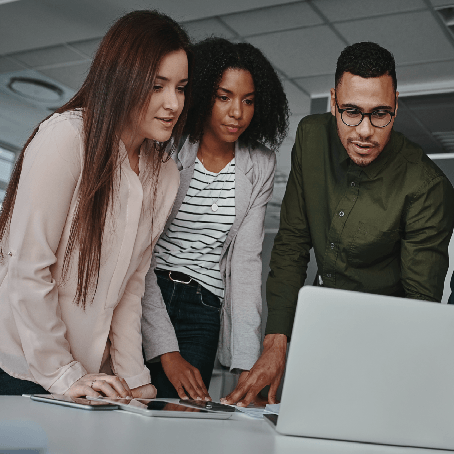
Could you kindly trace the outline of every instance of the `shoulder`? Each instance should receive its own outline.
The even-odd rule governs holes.
[[[413,142],[399,132],[393,131],[393,135],[392,139],[397,143],[396,164],[402,167],[402,176],[412,185],[412,194],[416,196],[428,190],[428,188],[437,185],[444,187],[444,191],[453,192],[451,184],[441,169],[437,166],[433,160],[429,158],[422,148],[417,144]]]
[[[82,111],[69,111],[61,114],[54,114],[40,124],[37,132],[28,146],[25,155],[31,158],[39,156],[46,156],[50,163],[60,160],[68,164],[68,169],[76,180],[81,171],[83,160],[83,153],[84,141]]]
[[[424,187],[433,182],[442,181],[446,180],[448,182],[447,178],[439,167],[435,163],[432,159],[430,159],[419,145],[413,142],[399,132],[393,131],[393,139],[399,144],[397,156],[397,161],[404,166],[406,178],[419,183],[418,187]]]
[[[255,142],[251,145],[247,146],[240,143],[239,147],[239,151],[248,153],[251,160],[254,168],[265,169],[274,168],[276,164],[276,153],[264,145],[258,142]]]
[[[57,134],[63,138],[66,137],[77,137],[81,139],[83,136],[83,119],[81,110],[75,110],[62,113],[56,113],[51,116],[40,124],[38,132],[52,132],[52,134]]]

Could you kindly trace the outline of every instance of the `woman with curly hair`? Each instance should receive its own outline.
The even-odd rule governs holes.
[[[153,11],[135,11],[120,18],[107,33],[101,43],[84,84],[72,99],[40,124],[28,141],[18,159],[7,193],[0,219],[0,394],[45,393],[67,394],[71,396],[154,397],[156,393],[143,360],[141,330],[141,300],[154,244],[163,228],[177,194],[179,176],[176,164],[165,155],[165,148],[170,139],[181,135],[186,115],[184,105],[190,58],[188,37],[178,24],[168,17]]]
[[[269,62],[258,49],[247,43],[235,44],[220,38],[209,38],[193,47],[195,62],[192,100],[185,129],[187,135],[180,144],[176,158],[180,171],[181,185],[164,233],[156,245],[151,267],[147,275],[143,309],[142,327],[145,356],[151,371],[152,379],[158,390],[158,397],[175,397],[211,400],[207,391],[218,349],[220,362],[231,369],[247,372],[259,357],[261,334],[261,284],[262,264],[261,257],[266,206],[272,195],[276,161],[275,152],[285,137],[288,126],[288,104],[280,80]]]

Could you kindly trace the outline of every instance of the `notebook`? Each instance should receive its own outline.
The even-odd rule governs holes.
[[[391,445],[445,449],[454,450],[454,306],[414,300],[317,287],[306,286],[300,290],[288,358],[279,416],[273,425],[280,434]]]

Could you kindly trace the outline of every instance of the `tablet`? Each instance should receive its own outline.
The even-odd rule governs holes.
[[[186,406],[178,403],[168,402],[163,400],[149,399],[126,399],[120,398],[116,399],[100,397],[96,399],[102,402],[107,402],[115,404],[122,410],[128,411],[146,416],[161,417],[187,418],[204,419],[228,419],[232,416],[233,412],[218,412],[210,411],[205,409]]]
[[[78,397],[77,398],[64,395],[54,394],[33,394],[29,396],[33,400],[48,403],[56,404],[80,409],[89,410],[114,410],[120,408],[114,403],[101,401]]]

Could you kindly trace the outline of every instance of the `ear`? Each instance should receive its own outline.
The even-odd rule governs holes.
[[[396,91],[395,99],[396,99],[395,103],[396,103],[395,108],[395,112],[396,116],[395,114],[394,119],[397,115],[398,105],[398,100],[399,92]]]
[[[331,88],[330,92],[331,96],[330,101],[330,106],[331,112],[333,116],[336,116],[336,107],[335,92],[335,88]]]

